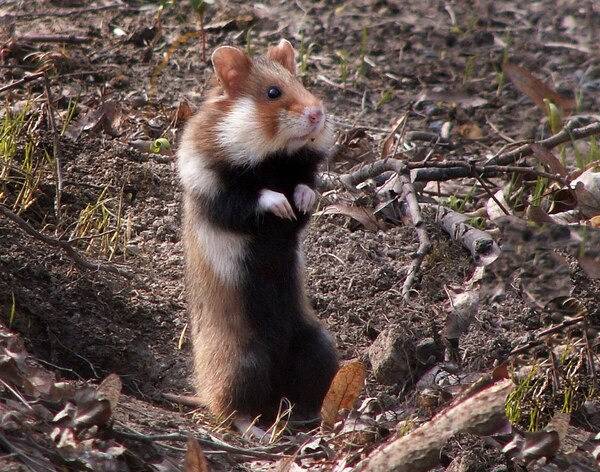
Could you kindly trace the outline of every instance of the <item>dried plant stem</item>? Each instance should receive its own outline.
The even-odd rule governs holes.
[[[571,319],[566,320],[559,324],[548,329],[544,330],[536,335],[536,339],[514,349],[508,354],[512,356],[526,352],[532,348],[543,342],[542,338],[551,334],[561,331],[565,328],[579,323],[586,320],[586,315],[582,315]]]
[[[43,234],[38,231],[26,221],[17,215],[4,205],[0,203],[0,213],[12,221],[28,234],[46,244],[60,249],[81,268],[91,270],[100,270],[129,278],[133,277],[130,273],[122,268],[109,264],[97,261],[93,262],[90,261],[71,246],[69,242],[56,239]]]
[[[61,43],[78,44],[85,43],[91,41],[91,38],[86,36],[80,36],[73,34],[50,34],[46,35],[38,34],[29,34],[25,35],[21,35],[16,37],[16,42],[33,43],[43,42],[46,43]]]
[[[40,78],[45,76],[45,72],[40,72],[25,77],[3,87],[0,87],[0,94],[7,91],[17,88],[21,85],[26,83]]]
[[[467,160],[461,161],[456,160],[437,162],[407,162],[397,159],[381,159],[364,166],[357,170],[346,174],[338,174],[330,172],[322,173],[319,177],[319,187],[323,190],[333,190],[341,185],[352,191],[358,183],[377,176],[386,171],[392,171],[399,174],[411,169],[411,181],[416,182],[441,181],[467,177],[472,177],[475,170],[480,177],[491,177],[505,173],[520,173],[538,177],[544,177],[558,182],[564,185],[568,183],[564,177],[528,166],[508,165],[520,158],[529,156],[533,154],[532,143],[528,143],[494,157],[489,163],[482,165],[475,165]],[[572,123],[568,124],[563,130],[549,138],[537,142],[537,144],[549,149],[572,140],[576,140],[595,135],[600,134],[600,121],[580,128],[574,128]]]
[[[401,174],[398,179],[401,186],[400,196],[406,203],[406,209],[416,230],[419,242],[419,246],[416,252],[413,256],[413,260],[410,266],[402,288],[402,295],[405,300],[408,299],[417,274],[424,258],[429,252],[431,248],[431,244],[424,222],[416,196],[416,192],[414,187],[407,176]]]
[[[0,19],[5,18],[17,18],[22,19],[29,18],[52,17],[64,17],[94,13],[112,9],[116,9],[124,11],[130,11],[135,12],[139,11],[139,8],[125,5],[120,2],[111,4],[79,8],[72,8],[67,10],[49,11],[43,11],[27,13],[9,13],[0,16]]]
[[[48,126],[52,134],[53,142],[53,156],[55,163],[56,185],[55,208],[55,213],[58,221],[60,222],[61,218],[61,204],[63,184],[62,162],[60,154],[59,143],[59,135],[55,124],[53,102],[48,78],[44,74],[44,85],[46,97],[47,109],[47,116]]]

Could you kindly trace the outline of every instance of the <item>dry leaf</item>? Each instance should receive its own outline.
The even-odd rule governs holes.
[[[451,310],[446,319],[444,329],[444,336],[448,339],[459,339],[461,335],[467,331],[472,320],[478,312],[479,304],[479,288],[472,290],[459,293],[453,293],[448,288],[447,293],[450,299]]]
[[[477,140],[483,138],[483,133],[480,127],[475,123],[466,123],[459,126],[458,129],[459,134],[466,139]]]
[[[574,107],[574,100],[564,97],[556,92],[555,90],[540,80],[533,76],[531,72],[524,68],[507,62],[502,67],[503,71],[519,91],[526,95],[546,114],[547,108],[544,99],[551,101],[567,115]]]
[[[398,131],[405,123],[408,116],[406,113],[396,120],[390,132],[384,141],[382,146],[381,159],[389,157],[396,143],[395,136]]]
[[[547,168],[549,172],[559,175],[566,178],[567,173],[566,169],[554,154],[549,150],[545,147],[541,145],[533,142],[530,146],[533,152],[535,157]]]
[[[184,124],[194,113],[188,101],[184,99],[179,104],[174,114],[173,119],[173,124],[176,128]]]
[[[73,140],[77,140],[83,131],[97,132],[102,130],[113,137],[119,135],[119,129],[122,119],[121,111],[114,101],[107,101],[97,108],[90,111],[70,125],[65,134]]]
[[[317,213],[317,215],[323,214],[339,214],[351,217],[352,218],[362,224],[367,230],[376,231],[381,228],[379,223],[371,211],[361,207],[347,205],[345,204],[334,204],[327,207],[322,211]]]
[[[365,369],[362,363],[357,360],[352,360],[343,364],[336,374],[324,399],[321,413],[324,426],[330,428],[335,424],[340,410],[350,410],[356,401],[364,387],[366,375]]]
[[[97,390],[99,398],[108,400],[111,407],[111,411],[114,412],[119,400],[122,388],[122,383],[119,376],[117,374],[111,373],[102,381]]]
[[[600,215],[600,172],[594,172],[590,169],[582,174],[571,183],[578,201],[578,208],[584,216],[589,218],[595,216]]]
[[[550,223],[554,223],[554,221],[541,207],[537,206],[529,205],[526,210],[525,217],[528,221],[532,221],[538,224]]]
[[[493,220],[507,216],[504,212],[496,202],[493,198],[489,198],[486,203],[486,210],[488,217]],[[499,201],[506,210],[511,211],[510,206],[506,200],[503,189],[499,189],[494,195],[497,201]]]
[[[600,215],[599,215],[592,217],[589,221],[590,225],[595,228],[600,228]]]
[[[209,466],[206,458],[198,442],[194,437],[190,435],[187,441],[187,449],[185,459],[185,472],[208,472],[211,470]]]

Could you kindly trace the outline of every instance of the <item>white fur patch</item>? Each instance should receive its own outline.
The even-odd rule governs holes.
[[[325,155],[325,156],[329,156],[336,141],[334,129],[332,123],[328,120],[326,120],[322,129],[317,135],[312,137],[307,143],[308,147],[317,151]]]
[[[177,152],[178,161],[177,162],[180,179],[185,190],[194,194],[201,195],[212,195],[217,191],[218,187],[217,177],[212,170],[208,169],[205,164],[205,157],[190,143],[182,142]]]
[[[252,99],[247,97],[242,97],[237,101],[217,127],[218,142],[228,151],[230,158],[240,165],[251,165],[259,163],[262,157],[275,151],[278,149],[276,141],[267,139],[263,131],[260,129],[258,112]]]
[[[211,266],[215,273],[222,281],[233,285],[239,282],[243,271],[241,264],[243,257],[246,252],[247,238],[243,235],[238,234],[217,228],[213,225],[205,221],[201,221],[197,223],[196,232],[196,236],[207,261]]]
[[[328,155],[335,141],[332,125],[326,120],[322,127],[310,134],[312,126],[304,115],[299,116],[285,111],[280,112],[278,118],[278,131],[275,137],[269,140],[259,125],[261,118],[252,99],[248,97],[243,97],[238,100],[217,126],[218,141],[228,152],[232,160],[237,164],[251,166],[259,163],[263,157],[269,154],[284,150],[288,152],[293,152],[306,145],[315,150]]]

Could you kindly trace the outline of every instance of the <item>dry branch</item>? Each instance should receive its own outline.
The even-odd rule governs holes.
[[[473,227],[467,223],[469,218],[444,206],[426,203],[421,203],[421,207],[435,209],[435,220],[452,239],[461,243],[471,254],[476,263],[480,263],[487,265],[497,258],[500,252],[500,248],[491,236],[486,232]]]
[[[546,149],[550,149],[567,142],[580,139],[594,135],[600,134],[600,122],[593,123],[579,128],[575,128],[577,121],[573,120],[565,125],[563,129],[558,133],[546,139],[537,142],[538,145],[543,145]],[[526,144],[508,152],[500,155],[490,161],[490,164],[505,165],[510,164],[521,158],[532,155],[534,151],[530,144]]]
[[[509,354],[510,356],[514,356],[528,351],[532,348],[544,342],[545,336],[553,334],[557,332],[561,332],[563,329],[581,322],[585,322],[586,318],[586,315],[582,315],[574,318],[565,320],[561,323],[555,326],[546,329],[537,334],[535,339],[531,341],[512,350]]]
[[[377,160],[364,166],[357,170],[346,174],[338,174],[331,172],[321,173],[318,184],[322,190],[332,190],[341,185],[348,189],[354,190],[357,184],[370,178],[374,178],[386,171],[392,171],[399,174],[411,169],[411,181],[416,182],[441,181],[467,177],[473,177],[474,170],[481,177],[492,177],[504,173],[520,173],[543,177],[559,182],[564,185],[566,182],[564,176],[538,170],[534,167],[526,166],[508,165],[520,158],[529,156],[534,153],[532,144],[542,145],[545,149],[550,149],[567,142],[580,139],[594,135],[600,134],[600,121],[575,129],[576,121],[572,121],[565,126],[563,130],[547,139],[523,145],[513,150],[501,154],[483,165],[477,165],[467,159],[438,162],[407,162],[393,158]]]
[[[409,298],[411,289],[419,269],[424,258],[429,252],[431,248],[431,243],[422,218],[420,208],[416,196],[415,188],[409,180],[407,176],[400,174],[398,182],[401,186],[398,193],[402,196],[400,198],[406,202],[406,209],[416,230],[419,242],[419,246],[416,252],[413,256],[413,260],[408,271],[407,276],[404,282],[402,290],[402,295],[405,300]]]
[[[113,4],[89,7],[78,8],[74,8],[66,10],[47,11],[43,11],[27,13],[9,13],[0,16],[0,21],[4,18],[26,19],[27,18],[54,17],[64,17],[87,14],[113,9],[124,11],[135,12],[139,11],[139,8],[128,6],[120,2]]]
[[[16,37],[15,39],[17,43],[61,43],[78,44],[85,43],[91,41],[91,38],[86,36],[80,36],[73,34],[50,34],[46,35],[36,34],[30,34],[26,35],[21,35]]]
[[[279,460],[285,457],[285,455],[266,452],[261,450],[243,448],[230,445],[221,441],[217,442],[210,439],[193,436],[204,447],[217,451],[224,451],[243,456],[259,458],[270,460]],[[161,441],[168,441],[187,442],[190,434],[178,433],[172,433],[152,435],[147,435],[135,432],[115,431],[117,435],[126,438],[148,442]],[[206,453],[210,455],[211,451],[204,451]]]
[[[58,222],[61,218],[61,205],[63,184],[62,161],[59,146],[59,135],[55,123],[53,101],[49,81],[46,75],[44,75],[44,85],[46,97],[47,109],[47,115],[48,127],[52,134],[53,142],[53,157],[55,161],[56,186],[55,207],[55,211]]]
[[[513,388],[514,383],[506,378],[478,392],[443,411],[431,420],[410,433],[394,441],[375,450],[364,464],[360,464],[354,471],[373,472],[419,472],[428,470],[438,462],[440,449],[457,433],[467,431],[483,434],[489,434],[489,427],[505,417],[504,407],[507,396]]]
[[[26,221],[17,215],[4,205],[0,203],[0,213],[12,221],[28,234],[46,244],[60,249],[80,267],[84,269],[93,270],[100,270],[129,278],[133,277],[130,273],[124,269],[117,266],[97,261],[93,262],[90,261],[73,248],[69,242],[56,239],[43,234],[38,231]]]
[[[44,76],[46,72],[40,72],[25,77],[5,86],[0,88],[0,94],[9,90],[16,88],[25,83],[35,80]]]

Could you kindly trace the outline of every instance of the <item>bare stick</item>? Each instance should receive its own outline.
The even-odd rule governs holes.
[[[541,171],[529,166],[522,166],[508,165],[520,158],[532,155],[533,151],[530,142],[493,158],[487,165],[473,165],[467,161],[419,162],[407,162],[397,159],[383,159],[375,161],[351,173],[339,174],[328,172],[322,173],[319,177],[318,185],[323,190],[331,190],[339,186],[340,182],[346,187],[354,187],[360,182],[377,176],[386,171],[401,173],[407,169],[411,169],[411,178],[412,182],[421,181],[440,181],[458,178],[472,177],[473,168],[482,177],[492,177],[500,173],[511,173],[515,172],[548,178],[566,185],[566,179],[559,175]],[[577,140],[600,133],[600,121],[580,128],[573,128],[573,121],[562,130],[562,131],[551,137],[536,143],[550,149],[571,140]]]
[[[285,457],[283,454],[276,454],[253,449],[248,449],[232,446],[225,443],[218,443],[209,439],[193,436],[202,446],[220,451],[224,451],[239,455],[274,460],[279,460]],[[181,433],[174,433],[151,435],[146,435],[141,433],[120,431],[115,431],[119,436],[127,438],[140,440],[148,442],[157,441],[168,441],[187,442],[189,435]],[[212,451],[205,451],[208,455]]]
[[[44,82],[47,104],[47,113],[48,127],[52,133],[53,141],[53,157],[55,161],[56,185],[55,207],[55,211],[57,219],[60,223],[61,215],[61,201],[63,185],[62,163],[59,148],[59,138],[54,119],[54,109],[52,103],[52,97],[49,82],[47,76],[44,74]]]
[[[180,395],[168,393],[162,393],[162,397],[166,399],[175,403],[187,406],[199,408],[200,407],[206,407],[206,405],[200,401],[199,397],[188,395]]]
[[[29,235],[53,247],[59,248],[81,268],[91,270],[100,270],[122,276],[126,278],[132,278],[132,275],[127,271],[119,267],[101,262],[91,262],[72,247],[68,242],[52,238],[39,232],[26,221],[17,215],[4,205],[0,203],[0,213],[15,223]]]
[[[500,252],[500,248],[494,240],[491,235],[468,224],[468,217],[441,205],[437,205],[429,203],[420,203],[421,208],[429,208],[436,211],[435,220],[452,239],[461,243],[471,254],[476,263],[486,265],[490,263],[497,258]]]
[[[500,418],[505,418],[504,407],[507,395],[513,390],[514,386],[511,380],[505,379],[497,382],[478,391],[443,410],[429,421],[407,434],[382,445],[376,449],[362,462],[353,469],[354,472],[386,472],[390,471],[401,472],[424,472],[430,469],[438,463],[440,450],[454,434],[466,431],[477,434],[489,435],[490,424],[499,423]]]
[[[25,83],[35,80],[44,76],[45,76],[45,72],[38,72],[40,73],[33,74],[25,77],[3,87],[0,87],[0,94],[6,91],[16,88]]]
[[[539,344],[543,342],[542,337],[561,331],[565,328],[581,322],[586,320],[586,316],[584,315],[570,319],[566,320],[559,324],[555,326],[542,331],[536,335],[536,339],[514,349],[509,353],[509,356],[513,356],[527,351]]]
[[[477,170],[473,166],[471,169],[473,177],[477,180],[484,190],[492,199],[504,213],[505,215],[509,215],[510,213],[498,199],[495,195],[488,187],[483,180],[478,174]]]
[[[600,133],[600,122],[593,123],[579,128],[574,128],[576,121],[571,121],[558,133],[546,139],[536,142],[538,144],[550,149],[567,142],[598,134]],[[530,144],[526,144],[511,151],[501,155],[491,161],[490,164],[494,164],[503,165],[510,164],[523,157],[529,156],[533,154],[533,150]]]
[[[338,174],[330,172],[324,172],[319,177],[318,185],[321,190],[331,190],[339,186],[340,183],[349,190],[355,190],[356,185],[370,178],[375,177],[386,171],[393,171],[400,174],[407,168],[403,161],[396,159],[387,159],[387,158],[372,162],[351,173],[343,174]]]
[[[29,34],[27,35],[21,35],[16,37],[16,42],[37,43],[41,42],[44,43],[61,43],[78,44],[85,43],[91,41],[91,37],[82,36],[78,36],[74,34],[57,34],[47,35]]]
[[[139,11],[139,8],[127,6],[122,3],[115,3],[101,6],[77,8],[66,10],[33,12],[29,13],[11,13],[0,16],[0,20],[3,18],[17,18],[21,19],[28,18],[51,17],[65,17],[98,12],[111,9],[116,9],[124,11]]]
[[[428,254],[431,248],[431,243],[422,218],[419,204],[416,197],[416,193],[413,185],[405,175],[399,175],[399,182],[401,185],[401,190],[399,193],[403,196],[401,197],[406,203],[406,209],[416,230],[419,242],[419,246],[416,252],[413,256],[413,260],[408,271],[407,276],[404,282],[402,290],[402,295],[405,300],[409,298],[411,289],[424,257]]]

